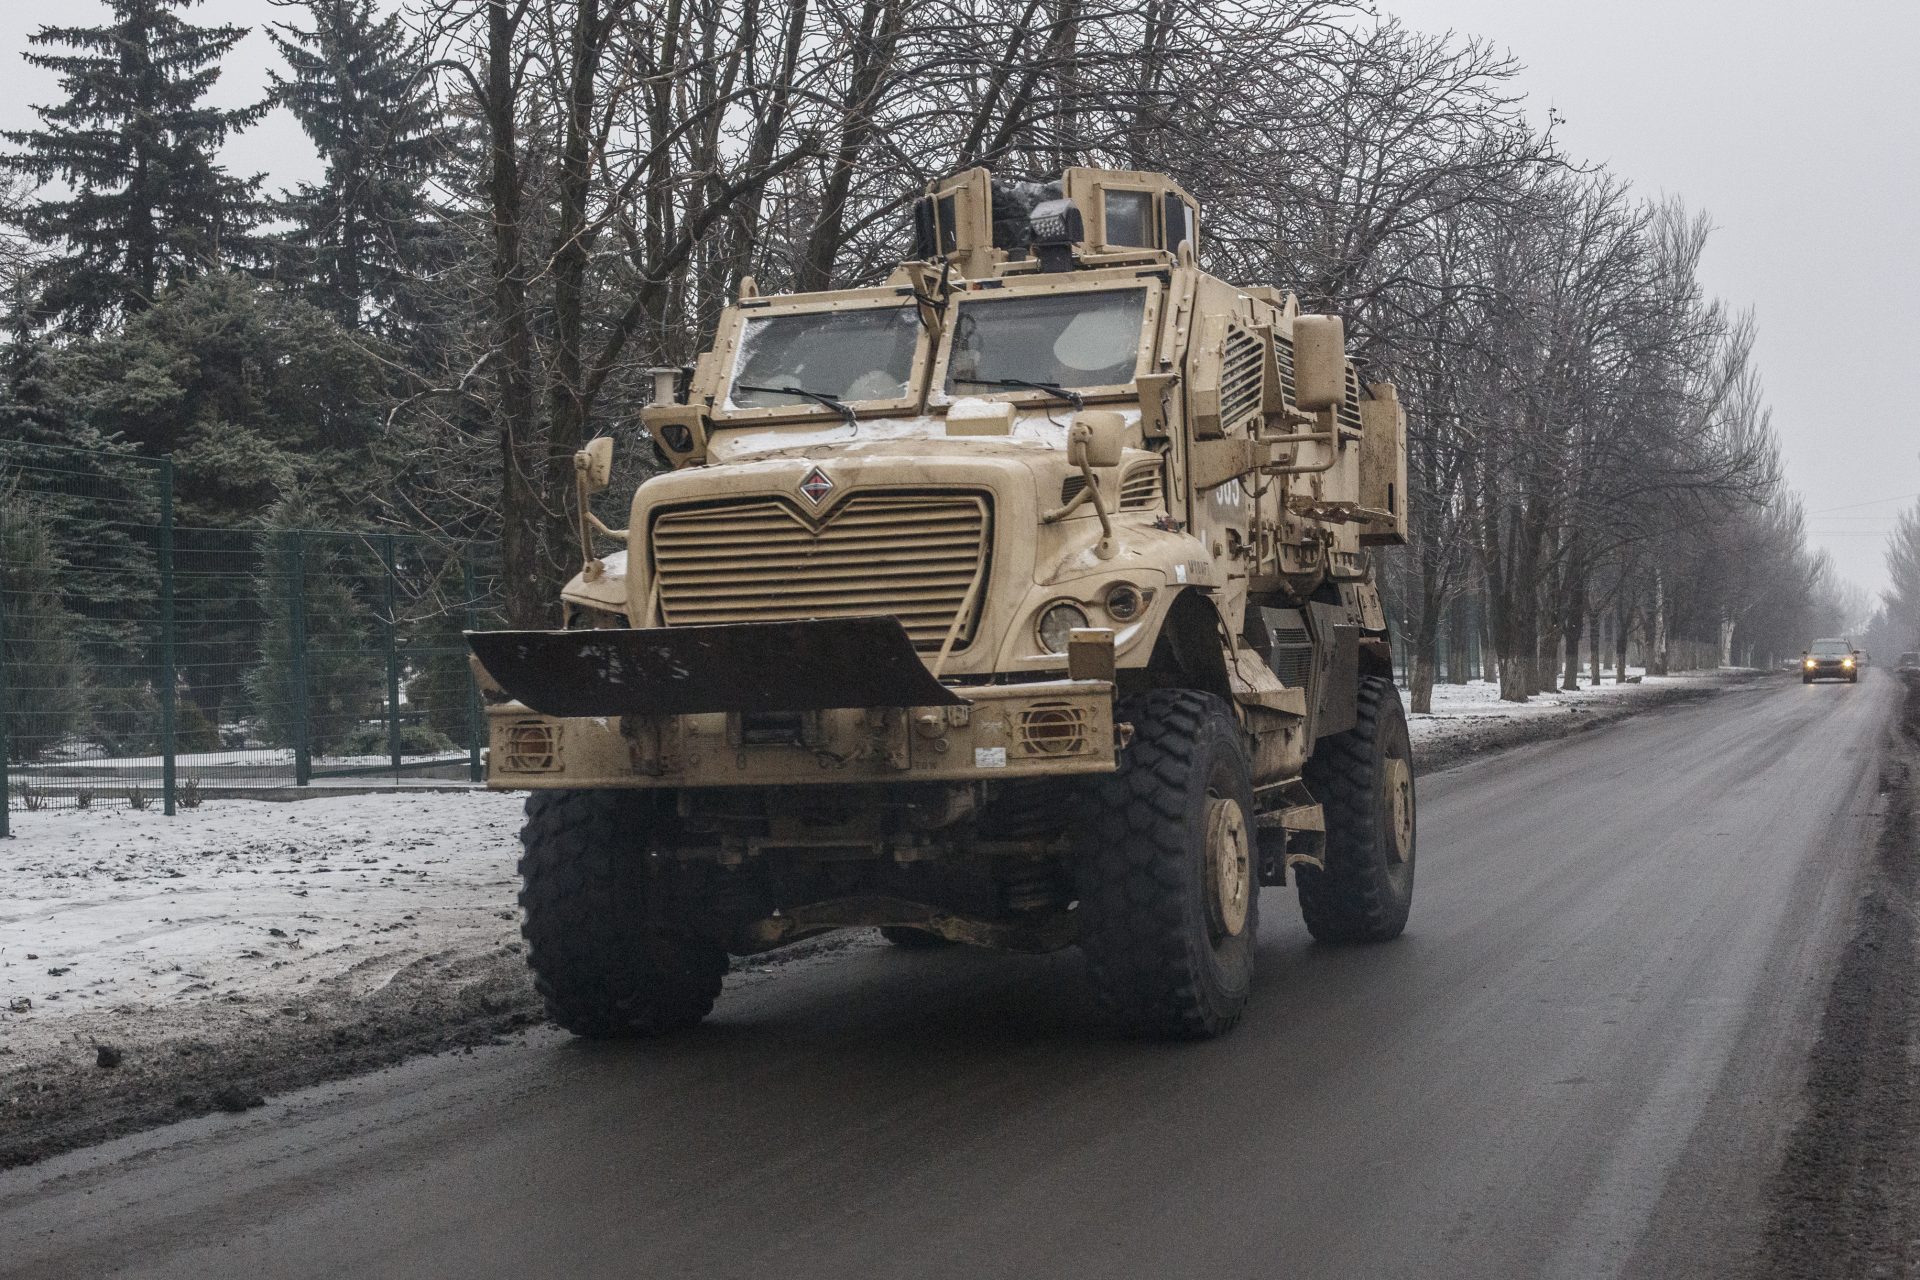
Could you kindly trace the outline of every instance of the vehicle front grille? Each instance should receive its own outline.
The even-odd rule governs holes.
[[[991,507],[984,495],[868,493],[852,496],[815,521],[780,497],[750,498],[665,511],[652,524],[653,561],[662,621],[669,626],[890,615],[898,618],[918,649],[938,650],[978,575],[983,574],[990,548]],[[964,647],[972,636],[984,583],[964,618],[955,647]]]

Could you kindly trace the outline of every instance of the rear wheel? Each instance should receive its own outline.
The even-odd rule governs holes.
[[[1397,688],[1384,677],[1364,677],[1360,682],[1356,724],[1351,730],[1320,740],[1306,768],[1306,782],[1323,807],[1326,826],[1324,870],[1303,866],[1297,873],[1298,898],[1310,934],[1324,942],[1381,942],[1399,936],[1410,914],[1415,868],[1415,805],[1410,740]]]
[[[1185,690],[1158,690],[1125,700],[1116,707],[1116,719],[1133,725],[1133,739],[1120,758],[1119,771],[1092,781],[1079,827],[1076,869],[1081,944],[1096,997],[1125,1030],[1143,1036],[1194,1039],[1222,1034],[1236,1024],[1249,998],[1259,906],[1253,847],[1253,803],[1249,764],[1239,727],[1227,703],[1214,695]]]
[[[528,797],[521,858],[523,927],[536,986],[553,1021],[577,1035],[590,1038],[658,1035],[694,1025],[710,1012],[728,965],[726,952],[716,943],[673,930],[650,910],[645,837],[655,812],[652,796],[627,790],[536,791]]]

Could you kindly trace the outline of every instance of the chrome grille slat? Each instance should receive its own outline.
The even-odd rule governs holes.
[[[651,543],[662,621],[669,626],[885,615],[897,616],[918,648],[939,649],[989,551],[990,512],[987,500],[979,495],[894,494],[854,494],[818,518],[782,497],[746,498],[660,513],[653,522]],[[960,647],[972,637],[971,615],[960,629]]]

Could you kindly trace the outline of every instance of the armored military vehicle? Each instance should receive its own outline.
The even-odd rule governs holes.
[[[747,280],[696,366],[660,372],[641,426],[672,469],[638,486],[623,530],[592,515],[586,498],[606,486],[612,442],[602,438],[578,456],[584,570],[566,588],[567,630],[471,635],[490,720],[489,785],[530,791],[521,866],[528,957],[553,1019],[582,1036],[667,1033],[709,1013],[731,955],[752,954],[838,928],[877,927],[902,947],[954,943],[1035,952],[1079,946],[1096,996],[1122,1028],[1141,1035],[1205,1038],[1235,1025],[1252,984],[1261,887],[1294,881],[1307,928],[1325,942],[1383,942],[1407,922],[1416,864],[1411,752],[1368,549],[1406,541],[1405,417],[1390,384],[1365,385],[1346,356],[1340,318],[1303,314],[1289,293],[1226,283],[1196,266],[1202,210],[1166,176],[1075,167],[1053,181],[1007,181],[975,168],[934,185],[915,207],[914,254],[880,286],[765,297]]]

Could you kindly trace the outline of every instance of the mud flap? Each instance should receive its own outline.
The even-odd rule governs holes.
[[[556,717],[803,711],[851,708],[952,706],[965,701],[933,678],[898,619],[888,617],[636,629],[468,632],[467,641],[481,664],[506,693],[538,713]]]

